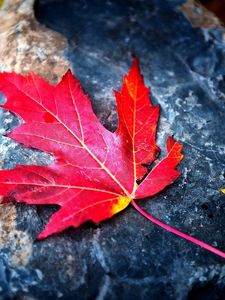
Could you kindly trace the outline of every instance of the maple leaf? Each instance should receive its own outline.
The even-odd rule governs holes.
[[[168,156],[159,162],[139,185],[137,183],[147,172],[146,164],[153,162],[156,158],[159,148],[155,145],[157,123],[159,116],[159,106],[154,107],[149,98],[149,89],[144,86],[143,78],[140,73],[137,59],[134,59],[133,65],[129,73],[124,78],[121,92],[115,92],[118,108],[119,127],[117,131],[113,133],[104,128],[93,112],[89,98],[83,91],[78,80],[68,71],[56,86],[52,86],[34,73],[24,76],[14,73],[6,73],[0,74],[0,89],[8,99],[3,108],[8,109],[22,117],[24,123],[12,131],[8,136],[28,147],[33,147],[46,152],[54,154],[56,162],[48,166],[18,166],[13,170],[4,170],[0,172],[0,193],[7,198],[13,198],[18,202],[25,202],[31,204],[57,204],[62,207],[52,217],[39,238],[43,238],[71,226],[76,227],[88,220],[98,222],[110,217],[122,210],[134,199],[152,196],[174,181],[181,173],[174,169],[182,158],[181,150],[182,146],[170,136],[167,141]]]
[[[139,69],[138,61],[135,57],[133,64],[129,73],[124,76],[121,92],[115,92],[118,110],[119,125],[115,133],[110,132],[102,125],[93,112],[90,100],[83,91],[78,80],[68,71],[56,86],[52,86],[34,73],[25,76],[14,73],[0,73],[0,90],[7,97],[7,101],[2,107],[17,114],[23,119],[24,123],[12,131],[8,136],[28,147],[32,147],[53,154],[55,158],[55,162],[47,166],[23,166],[19,165],[13,170],[0,170],[0,194],[4,196],[4,201],[25,202],[29,204],[58,204],[61,208],[51,217],[49,222],[39,236],[39,240],[72,226],[76,227],[89,220],[98,222],[111,217],[125,208],[131,203],[144,216],[160,226],[221,256],[225,257],[224,253],[163,223],[146,213],[136,204],[133,200],[155,195],[175,180],[181,174],[176,168],[183,157],[181,153],[182,145],[175,141],[172,137],[168,137],[166,144],[168,154],[165,158],[158,162],[149,173],[146,165],[154,162],[160,150],[156,143],[156,132],[159,115],[159,106],[153,106],[149,97],[149,90],[145,85]]]

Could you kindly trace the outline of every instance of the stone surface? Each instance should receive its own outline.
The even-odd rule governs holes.
[[[193,27],[210,28],[223,28],[222,23],[219,19],[219,18],[215,16],[215,14],[208,10],[202,5],[194,0],[188,0],[180,6],[181,11],[183,12],[186,17],[191,23]]]
[[[131,63],[131,52],[139,57],[146,83],[151,86],[153,102],[161,104],[162,114],[159,126],[158,142],[164,153],[164,142],[167,135],[173,133],[177,139],[183,142],[185,158],[180,167],[183,173],[178,181],[154,198],[141,200],[140,205],[156,217],[175,227],[225,251],[224,229],[225,225],[225,196],[219,191],[225,184],[224,176],[225,128],[225,45],[223,39],[223,29],[194,29],[179,9],[184,1],[180,0],[123,1],[41,0],[36,3],[36,16],[39,22],[67,37],[69,45],[67,55],[73,70],[92,99],[95,112],[106,126],[112,130],[116,129],[117,117],[112,88],[120,88],[122,76],[128,69]],[[224,299],[225,285],[225,269],[224,260],[157,227],[146,220],[131,207],[111,219],[96,225],[89,223],[78,229],[71,229],[42,241],[35,241],[36,237],[56,207],[38,206],[27,206],[22,204],[16,206],[16,229],[27,237],[18,244],[18,238],[10,236],[10,228],[1,228],[5,240],[0,252],[0,299],[57,299],[158,299],[163,300],[212,299]],[[0,149],[5,168],[9,168],[18,163],[47,163],[49,157],[37,151],[26,149],[2,137]],[[5,134],[18,123],[18,119],[7,113],[1,114],[1,133]],[[13,249],[20,250],[17,261]]]
[[[67,45],[66,39],[58,33],[53,31],[38,23],[34,16],[34,12],[33,8],[34,4],[34,0],[4,0],[3,5],[0,10],[1,25],[0,28],[0,71],[14,71],[18,73],[26,73],[31,70],[46,78],[49,82],[56,83],[62,75],[68,69],[69,63],[63,55],[63,51],[66,49]]]

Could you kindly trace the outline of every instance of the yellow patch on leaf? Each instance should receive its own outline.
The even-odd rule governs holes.
[[[121,211],[127,207],[131,201],[131,199],[125,196],[119,196],[118,198],[118,202],[115,204],[113,204],[112,209],[112,214],[115,214]]]

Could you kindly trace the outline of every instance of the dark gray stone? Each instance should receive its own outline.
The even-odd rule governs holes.
[[[164,152],[164,143],[168,134],[174,134],[177,139],[183,142],[185,158],[181,164],[182,176],[171,186],[155,197],[139,202],[141,206],[156,217],[175,227],[225,251],[225,196],[219,191],[224,185],[225,121],[225,46],[220,29],[208,30],[194,29],[177,8],[183,1],[173,0],[125,1],[39,0],[36,5],[36,15],[39,21],[67,37],[70,45],[67,55],[75,73],[90,96],[96,113],[108,129],[115,130],[117,121],[115,102],[111,87],[120,88],[123,74],[127,72],[132,61],[131,54],[135,53],[139,58],[146,84],[151,86],[153,102],[162,105],[158,136],[158,143]],[[17,205],[17,226],[19,230],[27,232],[33,242],[33,250],[27,266],[16,267],[9,263],[7,257],[7,248],[0,252],[0,273],[1,299],[15,299],[14,297],[24,296],[28,299],[113,299],[158,299],[163,300],[212,299],[224,299],[225,287],[225,271],[224,260],[157,227],[145,219],[131,207],[111,219],[96,225],[89,223],[77,229],[70,229],[41,241],[34,240],[56,207]],[[3,136],[0,143],[10,148],[4,158],[4,168],[10,168],[16,163],[47,163],[46,155],[17,145],[14,146]],[[1,129],[3,134],[17,124],[15,119],[1,113]]]

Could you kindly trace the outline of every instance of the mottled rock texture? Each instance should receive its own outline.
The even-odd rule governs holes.
[[[185,16],[191,23],[193,27],[210,28],[221,28],[223,27],[222,23],[219,19],[219,18],[215,16],[215,14],[206,9],[204,6],[194,0],[188,0],[180,6],[181,11],[183,12]]]
[[[39,22],[51,29],[59,32],[67,38],[69,45],[67,52],[67,57],[73,69],[86,91],[90,94],[95,111],[107,128],[115,130],[117,122],[117,116],[112,88],[120,88],[122,76],[128,69],[131,63],[131,54],[135,53],[139,57],[146,83],[151,86],[152,101],[161,105],[162,116],[159,124],[158,143],[164,150],[164,141],[168,134],[174,134],[176,138],[183,142],[185,158],[180,167],[183,173],[179,180],[166,190],[155,197],[140,201],[140,205],[156,217],[175,227],[225,251],[225,196],[219,191],[225,184],[224,176],[225,130],[225,45],[223,39],[223,29],[195,29],[178,8],[185,2],[181,0],[107,1],[39,0],[36,4],[36,16]],[[30,243],[18,243],[16,236],[7,243],[11,231],[4,237],[5,241],[0,253],[0,299],[14,299],[22,296],[26,299],[117,299],[203,300],[224,299],[225,287],[225,269],[224,260],[157,227],[146,220],[131,207],[111,219],[96,225],[89,223],[78,229],[71,229],[42,241],[34,240],[56,207],[16,205],[16,229],[27,236]],[[51,158],[45,154],[29,149],[25,149],[3,137],[0,141],[4,168],[9,168],[18,163],[31,163],[46,164]],[[5,134],[17,124],[19,120],[8,113],[1,114],[1,133]],[[14,261],[13,247],[21,247],[23,254],[29,251],[29,255],[19,263]]]
[[[66,39],[58,33],[48,29],[44,26],[39,24],[35,18],[33,8],[34,4],[34,0],[4,0],[3,5],[0,10],[1,25],[0,28],[0,71],[14,71],[18,73],[26,73],[31,70],[46,78],[52,83],[56,83],[64,72],[66,71],[69,65],[68,61],[62,55],[67,45]]]

